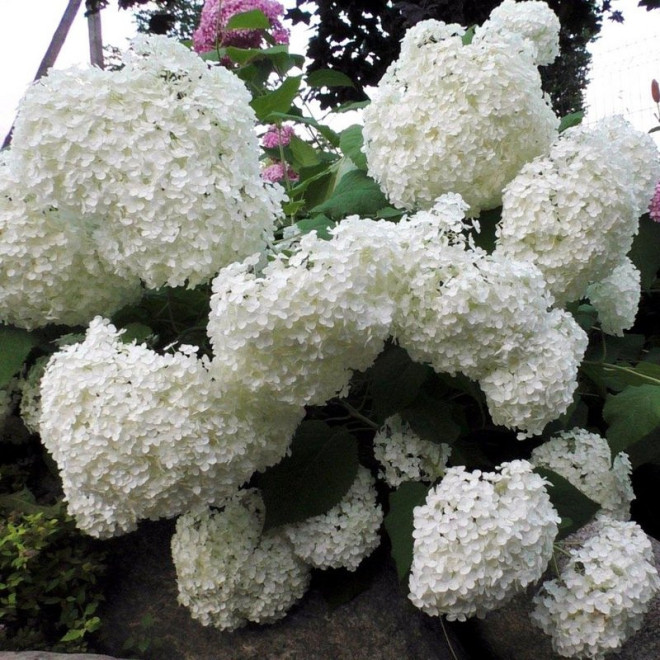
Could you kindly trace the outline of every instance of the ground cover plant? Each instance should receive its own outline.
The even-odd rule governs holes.
[[[219,3],[207,2],[193,43],[141,36],[115,70],[81,69],[53,72],[30,88],[20,107],[11,145],[0,161],[0,401],[9,472],[20,458],[22,444],[40,440],[42,472],[58,475],[51,491],[39,494],[41,480],[7,486],[2,550],[15,546],[20,526],[35,526],[40,549],[50,533],[38,510],[59,494],[78,530],[69,537],[105,539],[133,532],[144,519],[177,518],[171,545],[180,601],[200,623],[226,630],[281,619],[309,586],[313,570],[356,569],[382,543],[389,544],[403,587],[420,610],[455,621],[487,614],[530,585],[537,587],[532,619],[565,657],[603,657],[638,630],[660,585],[649,537],[631,517],[635,473],[658,469],[660,416],[660,352],[653,320],[658,282],[660,227],[647,213],[660,173],[660,158],[653,140],[617,117],[584,126],[578,114],[558,119],[542,89],[538,68],[557,57],[559,21],[543,2],[503,2],[483,25],[469,28],[428,19],[411,28],[363,114],[364,123],[338,132],[309,115],[297,100],[304,86],[350,86],[350,79],[332,70],[298,74],[304,58],[290,54],[278,4],[263,0],[222,17]],[[99,625],[93,604],[82,608],[57,643],[80,642]],[[589,523],[590,539],[577,547],[569,535]],[[655,525],[643,499],[639,517],[651,533]]]

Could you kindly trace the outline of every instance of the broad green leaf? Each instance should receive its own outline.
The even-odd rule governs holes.
[[[340,71],[328,69],[321,69],[310,72],[307,76],[306,81],[309,87],[315,88],[324,87],[350,87],[354,88],[355,86],[350,77]]]
[[[595,514],[601,506],[589,498],[562,476],[551,470],[541,467],[537,467],[533,470],[548,481],[547,490],[552,504],[557,511],[562,520],[559,527],[558,540],[562,539],[576,531],[586,524]]]
[[[388,345],[369,371],[373,404],[373,416],[379,423],[409,405],[416,399],[423,384],[429,375],[429,367],[412,361],[407,352],[399,346]]]
[[[72,629],[67,632],[62,638],[61,636],[60,642],[64,642],[73,641],[81,638],[85,635],[86,631],[83,629]]]
[[[138,344],[146,343],[149,338],[154,336],[153,330],[148,326],[142,323],[134,322],[135,323],[130,323],[125,326],[125,332],[119,337],[123,343],[129,344],[134,341]]]
[[[608,397],[603,408],[603,417],[608,424],[607,437],[611,452],[613,457],[660,427],[660,386],[647,384],[639,386],[630,386],[618,394]]]
[[[226,30],[248,29],[252,30],[257,29],[268,29],[270,26],[270,21],[263,11],[257,9],[234,14],[228,21],[225,27]]]
[[[582,122],[585,113],[581,111],[570,113],[561,118],[559,128],[559,133],[561,133],[567,129],[578,125]]]
[[[7,514],[13,512],[17,512],[27,514],[43,513],[46,517],[54,517],[60,514],[63,510],[64,506],[62,502],[48,506],[38,504],[32,492],[25,487],[23,490],[13,493],[0,495],[0,512]]]
[[[282,203],[282,209],[283,213],[287,216],[295,216],[297,212],[305,206],[305,202],[302,200],[297,201],[290,201]]]
[[[639,270],[641,274],[641,287],[644,292],[650,289],[660,268],[660,223],[654,222],[647,213],[640,218],[638,234],[635,236],[631,250],[629,254],[630,258]]]
[[[286,79],[279,88],[265,95],[256,97],[250,103],[260,121],[264,121],[267,116],[274,112],[281,112],[286,113],[291,106],[293,101],[297,94],[301,83],[301,76],[294,76]]]
[[[15,374],[19,372],[25,360],[34,346],[38,345],[39,341],[38,335],[25,330],[8,326],[0,326],[0,388],[4,387],[11,379]]]
[[[461,433],[460,426],[453,420],[453,413],[454,405],[445,401],[439,400],[422,392],[413,403],[400,411],[401,416],[421,438],[437,443],[444,443],[451,444],[457,440]]]
[[[601,383],[606,387],[615,391],[620,391],[629,386],[654,385],[660,386],[660,365],[647,362],[640,362],[635,366],[622,364],[592,363],[585,364],[583,368],[585,372],[594,382]]]
[[[288,146],[292,156],[292,160],[291,165],[298,171],[303,168],[308,167],[313,167],[321,162],[317,150],[306,142],[295,136],[292,136]]]
[[[381,219],[399,219],[406,213],[402,210],[394,207],[389,206],[378,210],[376,213],[376,216]]]
[[[326,216],[322,214],[310,218],[306,218],[296,223],[296,226],[303,235],[315,230],[318,237],[327,240],[331,240],[331,235],[328,231],[336,226],[336,223]]]
[[[340,502],[356,478],[358,467],[357,440],[343,428],[332,427],[320,421],[304,421],[299,427],[293,440],[290,455],[258,477],[258,482],[266,507],[265,530],[285,524],[300,522],[310,517],[323,514]]]
[[[346,173],[339,182],[332,195],[325,201],[310,211],[314,213],[324,213],[334,219],[340,219],[348,215],[355,214],[365,217],[375,215],[378,210],[387,205],[387,201],[377,183],[361,170],[353,170]]]
[[[362,126],[355,124],[342,131],[340,135],[340,148],[343,154],[351,159],[358,169],[367,171],[367,164],[366,156],[362,151],[363,139],[362,130]]]
[[[642,465],[649,463],[660,465],[660,426],[626,448],[626,452],[634,470]]]
[[[414,541],[413,537],[414,507],[424,505],[429,489],[428,485],[417,482],[405,482],[395,491],[389,495],[389,512],[383,522],[391,543],[391,553],[395,563],[399,580],[404,581],[412,565]]]

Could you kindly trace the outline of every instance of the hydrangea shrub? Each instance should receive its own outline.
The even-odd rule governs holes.
[[[630,522],[631,470],[651,450],[657,419],[644,408],[644,428],[629,440],[619,431],[629,398],[660,401],[657,368],[629,335],[646,285],[660,264],[634,244],[640,223],[660,175],[660,156],[651,140],[618,118],[563,130],[542,91],[538,68],[557,57],[559,21],[544,2],[504,2],[476,30],[429,20],[412,27],[364,113],[364,124],[337,133],[296,106],[302,76],[288,74],[301,60],[288,53],[278,2],[206,2],[193,52],[164,38],[139,38],[115,72],[85,69],[54,72],[29,90],[20,109],[12,146],[0,159],[0,396],[3,419],[19,413],[57,463],[68,510],[82,531],[102,539],[135,530],[141,520],[178,517],[171,546],[180,601],[200,623],[226,630],[279,620],[308,588],[312,571],[340,568],[358,574],[379,543],[383,516],[399,572],[408,584],[411,601],[424,612],[454,620],[486,615],[526,588],[539,587],[534,617],[562,655],[594,657],[620,646],[640,625],[659,583],[643,532]],[[565,538],[598,509],[596,534],[577,551]],[[581,427],[601,414],[600,403],[605,402],[607,438]],[[307,84],[347,84],[336,72],[314,72]],[[548,577],[556,547],[572,556],[555,578]],[[302,140],[294,123],[312,132],[313,141]]]

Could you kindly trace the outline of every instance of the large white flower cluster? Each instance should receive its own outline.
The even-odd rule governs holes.
[[[241,491],[215,512],[207,509],[186,513],[177,520],[176,532],[171,541],[172,554],[177,576],[179,602],[190,609],[191,615],[203,624],[231,631],[249,622],[270,623],[282,618],[293,604],[302,597],[309,583],[310,568],[295,555],[288,540],[276,531],[263,534],[264,508],[260,495],[254,490]]]
[[[381,466],[379,477],[385,481],[390,487],[396,488],[406,481],[420,481],[433,482],[445,474],[447,467],[447,462],[451,453],[451,447],[445,443],[439,444],[420,438],[404,420],[398,414],[386,419],[384,423],[375,435],[373,442],[374,456]]]
[[[532,471],[532,467],[526,460],[501,464],[496,473],[466,472],[463,466],[449,468],[441,483],[429,491],[425,504],[414,509],[414,541],[413,560],[409,583],[411,601],[423,611],[431,615],[446,615],[448,620],[462,620],[475,615],[480,617],[503,604],[518,591],[541,577],[552,555],[552,550],[560,519],[551,504],[543,479]]]
[[[520,429],[518,437],[522,439],[541,433],[546,425],[567,410],[572,401],[577,384],[576,375],[588,344],[588,337],[570,314],[562,310],[554,309],[546,317],[544,326],[528,339],[524,346],[514,348],[507,353],[505,362],[479,379],[480,386],[486,396],[488,407],[494,422],[507,427]]]
[[[205,361],[196,359],[194,347],[183,347],[175,354],[160,355],[142,345],[124,344],[115,328],[99,317],[91,323],[84,342],[63,348],[53,356],[42,379],[40,431],[43,442],[59,466],[69,513],[75,517],[79,528],[94,536],[105,537],[133,530],[140,519],[176,516],[199,504],[212,503],[234,492],[255,471],[279,461],[287,451],[291,437],[304,412],[300,409],[276,405],[236,392],[222,391],[211,379]]]
[[[499,6],[493,9],[489,17],[482,26],[476,28],[473,43],[493,41],[498,42],[509,41],[513,47],[520,46],[521,41],[533,49],[533,60],[536,65],[549,65],[559,56],[559,41],[560,23],[558,17],[549,7],[546,2],[533,0],[521,2],[514,0],[505,0]]]
[[[21,103],[14,131],[9,165],[34,195],[37,209],[58,208],[62,226],[77,218],[93,236],[97,252],[116,276],[143,280],[149,287],[191,285],[210,280],[219,268],[264,248],[279,210],[283,192],[276,187],[264,184],[259,175],[259,147],[254,128],[255,115],[249,105],[250,95],[241,81],[224,67],[209,67],[196,54],[166,37],[138,37],[121,70],[109,72],[94,68],[54,71],[30,88]],[[53,253],[42,255],[40,263],[60,261],[63,238],[53,242]],[[96,252],[89,246],[79,246],[78,254],[81,261]],[[76,279],[89,285],[93,278],[74,272]],[[66,293],[76,299],[77,288]],[[68,233],[79,234],[72,226]]]
[[[526,165],[504,191],[502,217],[498,230],[497,252],[508,258],[532,261],[540,268],[558,305],[585,296],[588,285],[609,277],[614,269],[623,263],[637,229],[639,216],[644,212],[653,193],[653,181],[660,177],[660,155],[650,137],[634,129],[620,118],[610,118],[591,126],[568,129],[554,144],[547,155],[543,155]]]
[[[360,466],[355,481],[341,501],[327,512],[298,523],[285,526],[283,532],[292,544],[296,555],[306,563],[316,568],[345,568],[351,571],[356,570],[359,565],[380,543],[379,531],[383,518],[383,511],[378,503],[374,479],[367,468]]]
[[[660,587],[660,579],[654,564],[651,543],[639,526],[632,522],[602,520],[594,524],[593,535],[577,550],[566,544],[570,557],[557,579],[545,582],[541,592],[535,596],[531,619],[551,637],[554,651],[562,656],[601,659],[620,648],[627,639],[642,626],[644,617]]]
[[[597,312],[602,329],[606,333],[622,337],[624,330],[630,329],[635,321],[641,297],[641,273],[629,258],[625,257],[621,263],[607,276],[597,282],[589,285],[586,290],[586,295]]]
[[[94,228],[78,214],[62,209],[34,198],[38,187],[24,182],[12,171],[9,164],[0,164],[0,321],[29,329],[54,322],[72,325],[86,323],[97,314],[110,314],[123,306],[139,299],[141,291],[138,279],[117,275],[101,257],[91,235]]]
[[[459,195],[444,195],[433,206],[395,224],[352,217],[343,221],[329,242],[310,234],[304,237],[294,258],[277,258],[257,274],[254,259],[225,268],[214,280],[208,329],[214,351],[212,373],[219,382],[236,382],[238,387],[294,405],[321,404],[342,391],[349,382],[351,370],[366,369],[374,361],[387,337],[392,335],[414,360],[428,363],[438,372],[461,373],[487,384],[491,414],[507,426],[531,433],[540,432],[545,424],[560,415],[571,402],[576,383],[577,367],[586,347],[586,335],[566,312],[548,310],[552,303],[539,270],[531,263],[491,256],[473,247],[459,231],[468,226],[464,218],[465,207]],[[537,360],[544,367],[535,371],[527,366]],[[543,361],[552,355],[550,365]]]
[[[610,449],[606,440],[599,435],[580,428],[575,428],[569,431],[561,432],[532,452],[530,462],[536,466],[549,468],[562,476],[591,499],[601,505],[601,510],[598,515],[620,520],[630,520],[630,505],[634,497],[631,479],[632,466],[626,453],[620,451],[612,462]]]
[[[541,80],[534,58],[550,58],[553,25],[544,18],[541,22],[545,35],[520,35],[521,48],[511,47],[511,33],[525,21],[530,12],[529,3],[517,3],[506,9],[506,19],[512,26],[500,40],[497,15],[492,29],[484,28],[484,36],[468,45],[462,43],[463,28],[434,20],[423,21],[408,30],[402,42],[400,57],[388,69],[374,93],[371,104],[364,110],[364,147],[370,175],[377,181],[392,204],[401,208],[430,207],[439,195],[449,192],[462,194],[473,214],[500,205],[503,187],[515,177],[522,165],[545,152],[557,135],[558,121],[541,89]],[[519,13],[520,20],[511,21]]]

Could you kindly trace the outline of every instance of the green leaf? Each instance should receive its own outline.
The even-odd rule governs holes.
[[[309,87],[315,88],[324,87],[349,87],[356,88],[350,77],[340,71],[329,69],[320,69],[310,72],[308,75],[306,81]]]
[[[629,254],[630,258],[639,270],[641,274],[641,287],[643,291],[648,291],[652,286],[660,267],[660,223],[654,222],[647,213],[640,218],[638,234],[635,236],[631,250]]]
[[[331,110],[331,112],[336,113],[342,113],[362,109],[368,106],[372,102],[368,100],[350,102],[342,104]]]
[[[68,631],[60,640],[60,642],[65,642],[77,640],[83,637],[86,631],[83,629],[74,629]]]
[[[660,466],[660,428],[656,428],[648,434],[644,436],[626,448],[626,452],[634,470],[642,465],[650,463]]]
[[[429,367],[412,361],[407,352],[399,346],[389,345],[378,358],[368,373],[372,381],[371,388],[373,403],[373,415],[377,421],[381,422],[412,403],[417,397],[421,387],[429,375]]]
[[[286,79],[279,88],[265,95],[256,97],[250,103],[260,121],[264,121],[267,116],[274,112],[279,112],[286,113],[291,107],[292,103],[298,92],[301,82],[302,76],[294,76]]]
[[[303,168],[308,167],[312,167],[320,163],[320,158],[316,149],[306,142],[295,136],[292,136],[288,146],[290,150],[292,157],[291,165],[298,171]]]
[[[321,214],[310,218],[306,218],[297,222],[295,226],[297,227],[303,235],[315,230],[318,237],[325,240],[330,240],[332,236],[329,232],[329,230],[335,227],[336,223],[323,214]]]
[[[443,443],[452,444],[457,440],[461,432],[460,426],[453,420],[453,413],[454,405],[445,401],[439,400],[422,392],[411,405],[401,410],[399,415],[410,425],[414,432],[422,438],[437,443]]]
[[[362,151],[363,139],[362,130],[362,126],[355,124],[342,131],[340,135],[340,149],[344,155],[351,159],[358,169],[367,171],[367,161],[366,156]]]
[[[577,112],[570,113],[561,118],[559,128],[559,133],[561,133],[567,129],[579,125],[582,121],[585,114],[582,110]]]
[[[270,21],[263,11],[259,10],[252,10],[234,14],[228,21],[225,28],[227,30],[250,29],[266,29],[270,28]]]
[[[141,344],[147,342],[148,339],[154,336],[154,331],[148,326],[138,322],[130,323],[125,326],[125,332],[120,337],[121,341],[126,344],[130,344],[135,340],[136,344]]]
[[[479,215],[479,221],[480,229],[479,233],[472,231],[472,236],[476,245],[490,254],[494,251],[496,243],[496,228],[501,219],[502,207],[497,208],[484,211]]]
[[[619,391],[623,390],[629,386],[654,385],[660,386],[660,365],[646,362],[640,362],[635,366],[620,364],[596,363],[591,363],[584,365],[585,372],[592,380],[612,390]]]
[[[413,537],[414,507],[424,505],[429,489],[427,485],[417,482],[405,482],[395,491],[389,495],[389,512],[384,520],[384,525],[391,542],[391,553],[395,563],[399,580],[403,582],[412,566],[414,541]]]
[[[630,386],[619,394],[608,397],[603,408],[603,417],[608,424],[607,437],[613,457],[660,427],[660,386],[647,384],[639,386]]]
[[[40,343],[39,336],[35,333],[31,333],[25,330],[8,326],[0,326],[0,388],[4,387],[21,368],[33,347]]]
[[[292,443],[290,455],[258,477],[258,484],[261,489],[266,509],[264,531],[285,524],[300,522],[310,517],[323,514],[340,502],[356,478],[358,467],[358,451],[356,439],[345,429],[331,427],[324,422],[311,420],[302,422],[297,431]]]
[[[562,519],[557,539],[562,539],[576,531],[586,524],[600,508],[600,505],[589,498],[562,476],[551,470],[541,467],[537,467],[533,470],[549,482],[547,488],[551,502]]]
[[[351,170],[342,177],[332,194],[326,201],[310,210],[314,213],[324,213],[334,219],[340,219],[351,214],[356,214],[364,217],[374,215],[381,208],[387,205],[387,201],[377,183],[361,170]]]
[[[394,207],[389,206],[378,210],[376,213],[376,216],[381,219],[400,219],[404,215],[405,211],[398,209]]]
[[[475,26],[470,26],[466,31],[462,37],[462,41],[463,45],[469,45],[471,44],[475,34]]]

